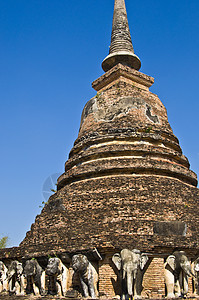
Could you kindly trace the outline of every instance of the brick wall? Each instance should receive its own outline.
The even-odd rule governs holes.
[[[118,284],[117,276],[113,269],[113,264],[111,263],[111,259],[114,253],[108,253],[105,255],[105,259],[103,261],[99,261],[99,292],[100,296],[104,296],[108,298],[112,298],[113,296],[118,295],[120,294],[120,290]]]
[[[150,264],[145,273],[143,280],[143,291],[142,293],[143,297],[152,298],[161,298],[165,296],[165,292],[164,275],[164,259],[162,258],[153,258]]]

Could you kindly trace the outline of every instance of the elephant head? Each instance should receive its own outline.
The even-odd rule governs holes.
[[[0,294],[3,290],[7,291],[8,289],[7,273],[8,270],[7,269],[5,265],[1,260],[0,262]]]
[[[194,270],[195,272],[199,272],[199,258],[197,258],[194,262]]]
[[[15,274],[18,279],[23,273],[23,268],[22,263],[20,263],[17,261],[12,261],[12,262],[9,267],[8,273],[8,277],[10,280],[12,276],[13,277]]]
[[[193,284],[194,290],[194,291],[198,296],[199,294],[199,256],[194,262],[193,266],[193,270],[195,275],[195,277],[193,281],[194,285]]]
[[[82,273],[87,270],[89,263],[89,262],[86,256],[81,254],[77,254],[72,257],[72,267],[75,272],[79,272]]]
[[[24,269],[24,273],[27,279],[27,283],[26,290],[27,293],[32,293],[32,292],[36,295],[40,295],[38,294],[44,295],[45,293],[45,279],[42,277],[45,277],[45,273],[42,268],[39,264],[37,260],[33,258],[34,259],[28,260],[27,259]]]
[[[27,278],[28,276],[31,277],[31,276],[36,278],[41,276],[42,272],[43,271],[41,267],[36,259],[30,259],[32,260],[27,260],[24,268],[24,274],[25,274]]]
[[[55,258],[49,258],[48,263],[46,270],[46,274],[49,276],[58,275],[61,273],[61,262],[59,258],[53,257]]]
[[[24,287],[23,272],[23,268],[22,263],[21,263],[17,261],[12,261],[9,267],[8,272],[9,291],[9,292],[19,294],[23,294],[24,292]],[[16,283],[18,283],[17,285],[17,289],[16,287]]]
[[[190,276],[194,276],[194,275],[191,270],[191,266],[190,262],[187,257],[185,252],[183,251],[175,251],[173,254],[173,255],[175,258],[174,263],[175,261],[174,268],[175,271],[174,271],[177,275],[177,277],[182,270],[186,275],[190,277]]]
[[[98,279],[98,275],[93,265],[91,264],[86,256],[81,254],[77,254],[72,257],[72,267],[75,273],[77,272],[79,276],[80,281],[84,296],[84,297],[88,298],[89,296],[90,295],[92,299],[96,299],[96,298],[98,294],[97,285]]]
[[[1,281],[2,277],[5,277],[5,273],[7,273],[7,269],[2,261],[0,261],[0,279]]]
[[[167,296],[168,298],[179,297],[186,295],[188,292],[188,277],[193,276],[195,276],[194,275],[191,270],[191,265],[184,251],[175,251],[172,255],[168,256],[165,263],[165,281],[167,289]]]
[[[59,296],[63,296],[65,295],[67,291],[68,271],[67,267],[62,263],[61,259],[60,259],[56,257],[52,257],[54,258],[49,258],[48,263],[46,269],[46,273],[49,277],[48,292],[48,294],[54,295],[56,294]]]
[[[148,256],[144,254],[143,254],[138,250],[134,249],[134,250],[123,249],[120,253],[121,254],[115,253],[117,254],[113,255],[112,260],[115,265],[120,272],[123,282],[125,282],[125,289],[126,289],[129,296],[133,296],[133,291],[135,296],[136,293],[135,288],[135,283],[137,276],[138,270],[143,271],[144,268],[148,260]],[[123,293],[127,293],[124,290]],[[133,290],[134,287],[134,291]]]

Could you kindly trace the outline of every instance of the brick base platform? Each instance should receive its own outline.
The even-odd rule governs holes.
[[[0,295],[0,300],[34,300],[41,300],[39,299],[48,300],[82,300],[91,299],[89,298],[70,298],[54,296],[41,296],[39,297],[31,295],[27,296],[14,296],[4,295]],[[191,297],[187,297],[186,300],[190,300],[199,299],[199,296],[195,296]],[[151,300],[167,299],[169,298],[150,298]],[[102,298],[100,299],[107,300],[113,300],[117,298]],[[149,298],[142,298],[142,300],[148,300]],[[175,298],[175,300],[179,300],[183,298]]]

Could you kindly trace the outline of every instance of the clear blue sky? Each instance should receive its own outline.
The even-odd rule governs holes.
[[[77,0],[73,1],[65,0],[0,0],[0,154],[0,183],[1,191],[0,195],[1,203],[0,236],[8,235],[10,239],[10,246],[18,245],[23,238],[40,210],[39,206],[43,200],[42,187],[47,177],[55,173],[63,173],[64,165],[74,141],[77,137],[80,121],[81,112],[86,102],[95,95],[95,91],[91,89],[91,82],[103,74],[101,67],[102,60],[107,55],[110,41],[114,0]],[[126,0],[129,23],[135,52],[140,58],[142,62],[141,72],[155,77],[155,84],[150,90],[158,95],[167,109],[169,120],[175,134],[179,139],[184,153],[189,159],[192,169],[199,175],[199,140],[198,136],[199,122],[199,98],[198,94],[199,80],[199,0],[144,0],[140,1]]]

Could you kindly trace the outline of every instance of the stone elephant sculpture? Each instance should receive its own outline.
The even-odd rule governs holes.
[[[194,277],[193,284],[194,282],[194,293],[198,295],[199,295],[199,256],[195,261],[194,259],[193,266],[193,272],[195,276]]]
[[[1,260],[0,263],[0,294],[3,291],[8,291],[8,281],[7,274],[8,270],[4,263]]]
[[[192,276],[193,275],[190,262],[187,257],[185,252],[183,251],[175,251],[172,255],[168,256],[165,263],[165,269],[164,271],[165,281],[167,292],[167,298],[182,297],[183,297],[187,294],[188,290],[188,277]]]
[[[96,299],[98,296],[97,284],[98,280],[98,275],[96,270],[93,265],[89,262],[87,257],[86,256],[81,254],[77,254],[72,257],[72,266],[73,270],[79,274],[79,277],[81,284],[84,296],[85,297],[89,297],[89,295],[92,299]]]
[[[23,295],[24,295],[24,283],[23,268],[22,263],[19,262],[15,260],[16,261],[12,261],[8,269],[8,280],[9,290],[10,294]]]
[[[113,255],[112,260],[116,267],[120,273],[122,299],[128,299],[133,297],[135,299],[141,298],[142,285],[142,281],[144,272],[144,269],[146,265],[148,260],[148,256],[145,254],[141,254],[140,250],[134,249],[132,250],[124,249],[119,253],[121,254],[117,253]]]
[[[24,269],[24,273],[27,280],[26,293],[29,294],[33,293],[33,294],[37,296],[41,295],[45,295],[45,272],[39,264],[37,260],[36,259],[32,259],[26,261]]]
[[[49,258],[48,263],[46,270],[46,274],[49,276],[49,280],[48,293],[52,295],[65,296],[67,291],[68,272],[68,268],[62,263],[61,259],[55,257],[53,258]]]

